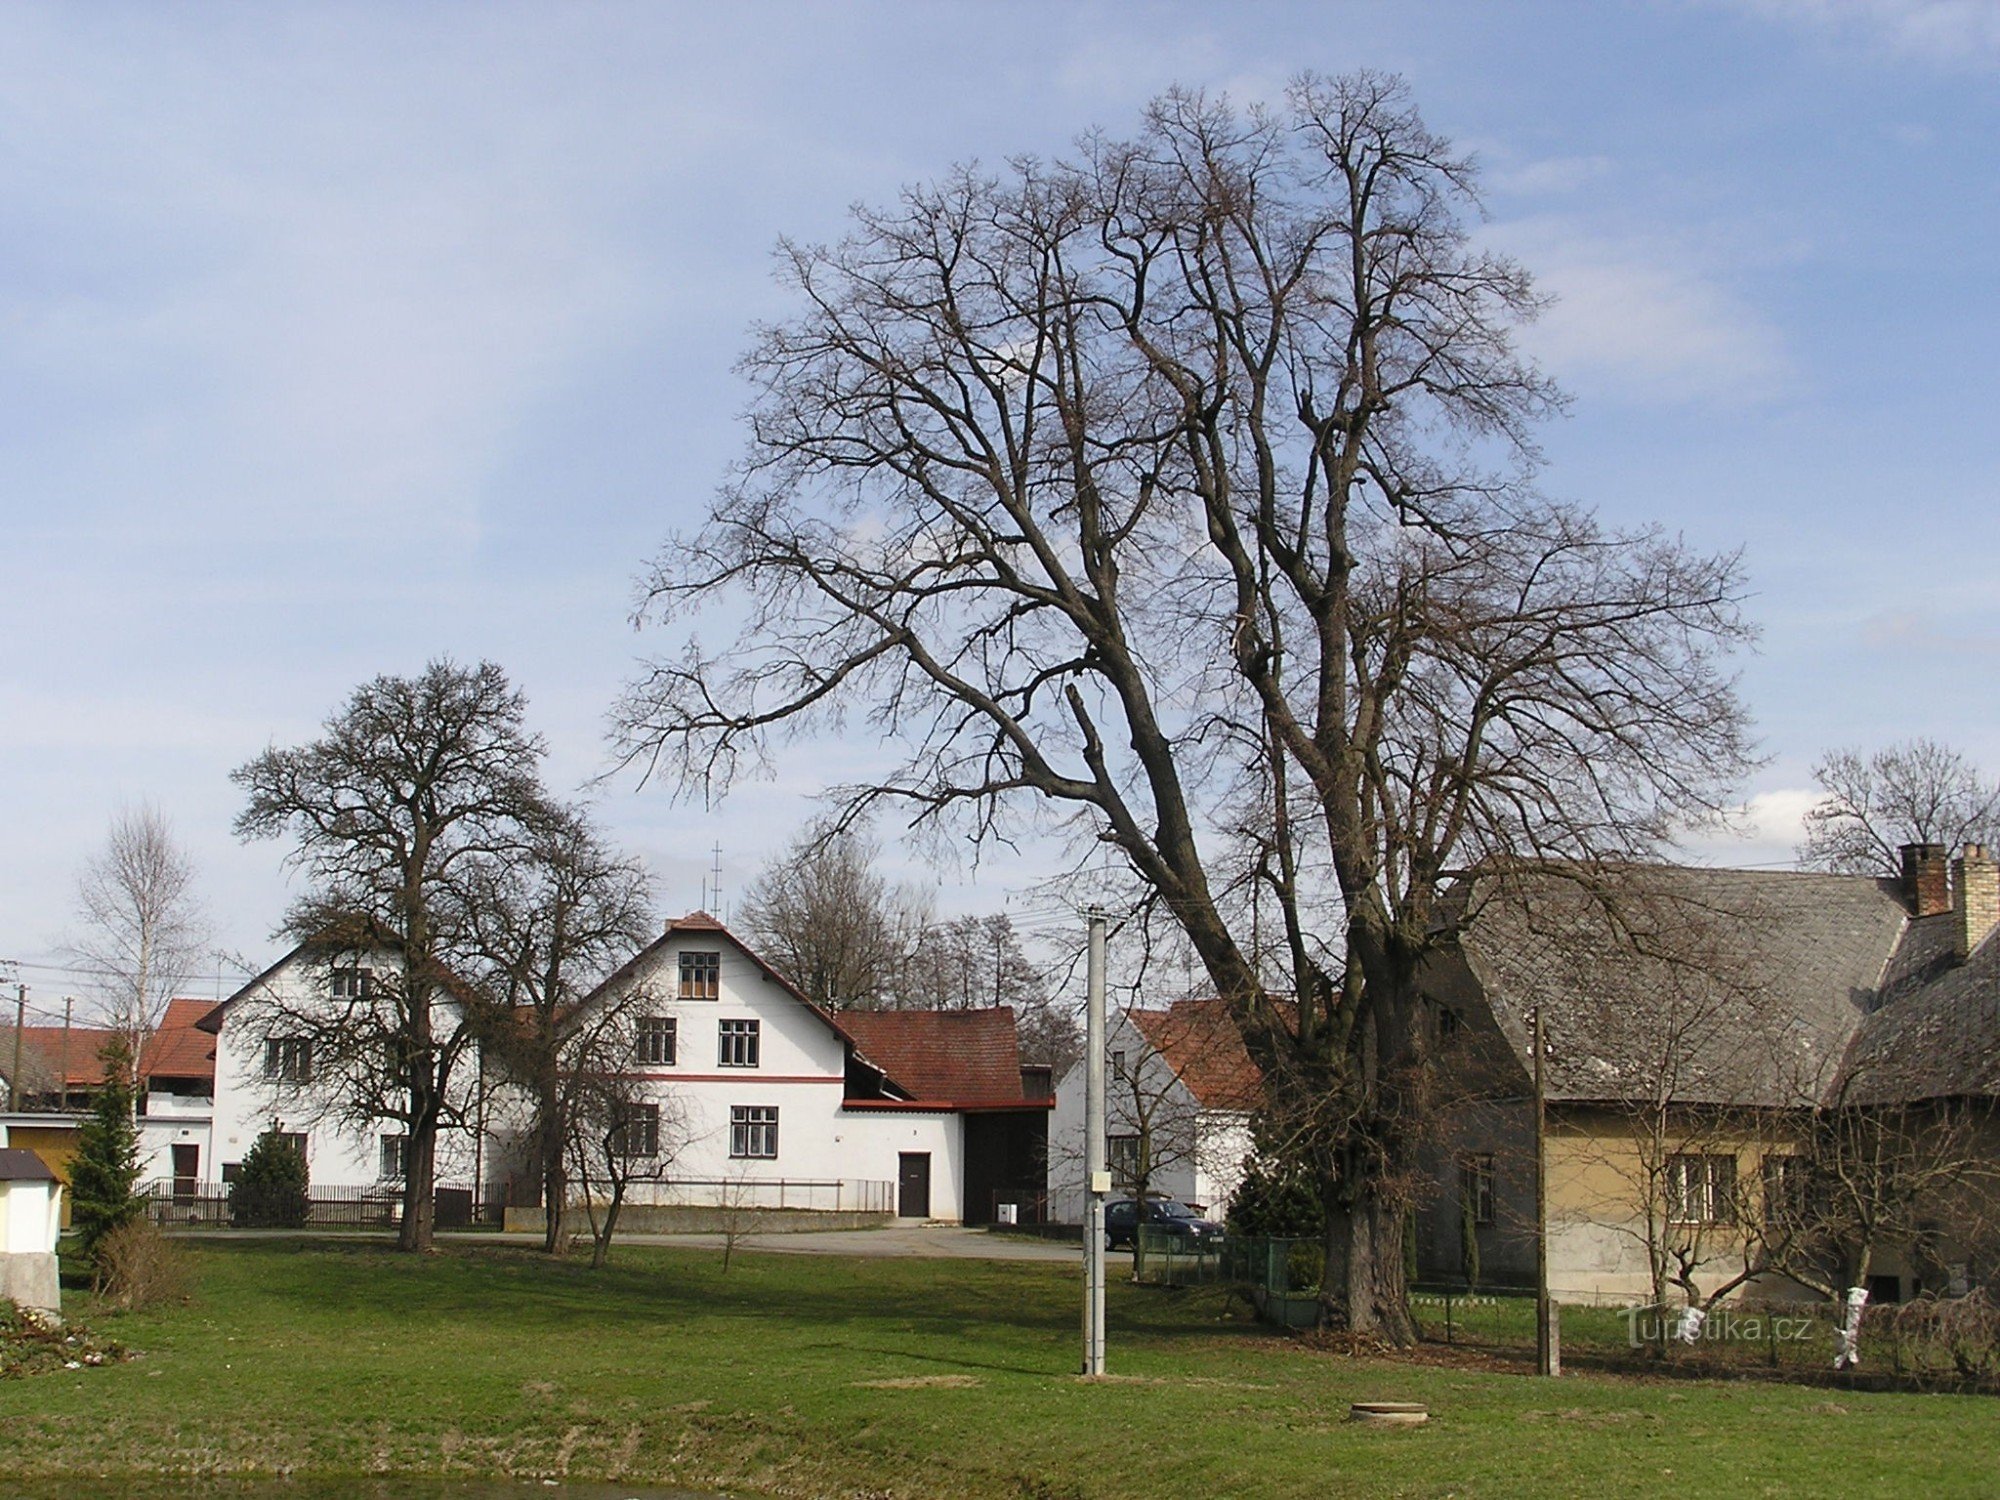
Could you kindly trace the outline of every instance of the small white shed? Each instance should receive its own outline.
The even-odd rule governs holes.
[[[61,1182],[36,1153],[25,1149],[0,1147],[0,1295],[24,1307],[60,1314],[60,1292],[56,1248],[60,1230]]]

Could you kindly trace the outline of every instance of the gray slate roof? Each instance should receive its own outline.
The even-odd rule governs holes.
[[[1898,967],[1899,953],[1913,924],[1894,881],[1852,876],[1635,866],[1593,873],[1588,883],[1558,867],[1477,877],[1466,888],[1470,905],[1461,951],[1522,1071],[1531,1067],[1530,1013],[1540,1002],[1548,1044],[1547,1095],[1557,1101],[1672,1098],[1685,1103],[1783,1107],[1825,1098],[1836,1088],[1851,1045]]]
[[[1927,982],[1909,992],[1891,996],[1861,1024],[1849,1055],[1844,1096],[1857,1104],[1916,1099],[2000,1097],[2000,931],[1976,947],[1965,962],[1936,970]],[[1950,916],[1912,923],[1913,929],[1941,925],[1950,939]]]

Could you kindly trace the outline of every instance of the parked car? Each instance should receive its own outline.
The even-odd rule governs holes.
[[[1202,1218],[1186,1204],[1168,1198],[1152,1198],[1145,1203],[1145,1227],[1157,1234],[1187,1241],[1190,1248],[1217,1243],[1224,1237],[1223,1225]],[[1129,1198],[1108,1202],[1105,1217],[1107,1249],[1134,1246],[1138,1222],[1137,1203]]]

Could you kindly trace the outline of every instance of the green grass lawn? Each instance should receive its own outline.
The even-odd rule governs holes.
[[[1078,1380],[1077,1274],[1064,1265],[738,1255],[725,1276],[714,1253],[624,1247],[605,1273],[510,1248],[460,1247],[413,1259],[371,1242],[264,1242],[192,1246],[199,1290],[192,1305],[139,1315],[97,1313],[72,1293],[71,1315],[144,1353],[129,1363],[0,1382],[0,1495],[58,1475],[380,1474],[564,1476],[800,1495],[1196,1496],[1369,1494],[1990,1495],[2000,1491],[2000,1403],[1981,1397],[1849,1394],[1771,1384],[1568,1377],[1557,1383],[1483,1370],[1315,1351],[1257,1329],[1218,1292],[1112,1288],[1109,1379]],[[1436,1415],[1427,1428],[1384,1432],[1344,1423],[1349,1401],[1368,1398],[1426,1400]]]

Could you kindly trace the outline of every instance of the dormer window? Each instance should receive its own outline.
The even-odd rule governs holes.
[[[720,951],[693,951],[683,950],[679,955],[680,999],[710,1001],[719,1000]]]

